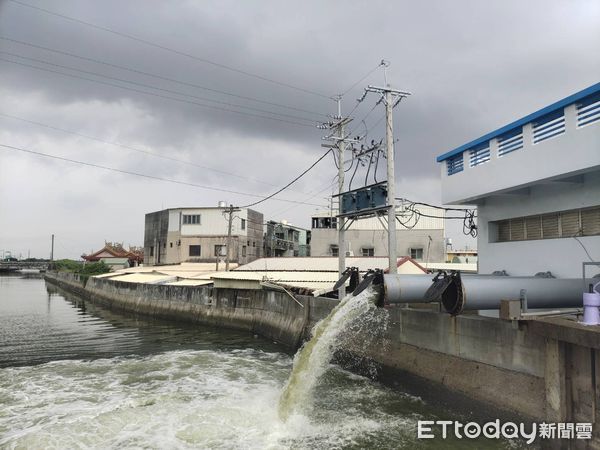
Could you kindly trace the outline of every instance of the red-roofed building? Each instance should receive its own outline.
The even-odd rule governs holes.
[[[115,261],[119,260],[127,263],[129,267],[136,266],[143,263],[143,249],[129,246],[129,250],[125,250],[122,244],[120,243],[105,242],[105,246],[100,250],[88,255],[82,255],[83,259],[89,262],[94,262],[103,261],[110,265],[111,265],[111,260]]]

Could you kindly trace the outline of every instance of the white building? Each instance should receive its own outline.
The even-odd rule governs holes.
[[[184,262],[214,262],[225,259],[228,230],[228,216],[226,207],[200,207],[196,208],[173,208],[146,214],[145,219],[144,252],[144,265],[178,264]],[[232,225],[232,246],[229,261],[241,264],[250,262],[262,256],[263,240],[263,214],[250,209],[243,208],[234,213]]]
[[[418,208],[421,213],[440,218],[422,217],[417,220],[405,213],[401,206],[397,210],[397,216],[406,226],[396,222],[397,250],[397,256],[408,256],[419,262],[445,262],[444,218],[444,211],[424,206]],[[373,217],[354,221],[345,232],[346,249],[347,255],[361,257],[384,257],[388,255],[387,243],[387,232],[382,223],[379,219]],[[337,256],[339,252],[338,246],[337,211],[326,211],[313,214],[311,226],[311,256]]]
[[[509,275],[521,276],[550,271],[557,277],[582,277],[582,262],[592,259],[600,260],[600,82],[444,154],[437,158],[442,167],[442,199],[445,204],[478,205],[478,234],[479,273],[488,273],[505,269]]]

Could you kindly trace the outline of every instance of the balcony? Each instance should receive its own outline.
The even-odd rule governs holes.
[[[442,166],[442,201],[446,204],[476,204],[486,197],[526,191],[530,187],[540,183],[576,180],[582,174],[600,170],[600,83],[586,89],[442,155],[436,159]]]

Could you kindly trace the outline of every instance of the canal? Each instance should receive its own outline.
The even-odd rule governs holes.
[[[517,448],[514,443],[493,440],[485,441],[450,440],[444,441],[416,440],[417,420],[468,420],[465,415],[398,390],[394,390],[331,365],[317,385],[308,413],[294,415],[284,422],[278,418],[279,397],[291,370],[293,356],[284,347],[248,333],[146,319],[116,313],[84,301],[45,283],[42,279],[3,275],[0,279],[0,448],[249,448],[254,449],[307,448],[366,448],[370,449],[425,448]]]

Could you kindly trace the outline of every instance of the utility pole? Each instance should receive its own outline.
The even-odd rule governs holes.
[[[239,212],[240,210],[239,208],[235,208],[231,203],[227,211],[229,215],[228,220],[228,232],[226,248],[226,271],[229,271],[230,262],[231,254],[232,229],[233,217],[233,212]]]
[[[386,109],[386,136],[387,158],[387,195],[388,217],[388,244],[389,266],[389,274],[397,274],[397,257],[396,234],[395,186],[394,155],[393,122],[393,108],[404,98],[411,94],[410,93],[392,89],[386,81],[386,87],[369,86],[364,91],[377,93],[382,95],[381,100],[385,103]]]
[[[344,156],[346,145],[344,139],[345,120],[341,120],[341,96],[337,96],[337,115],[340,119],[338,130],[338,136],[340,139],[338,143],[338,193],[342,194],[344,187]],[[338,276],[341,277],[346,268],[345,228],[345,220],[343,217],[339,217],[337,222],[338,230]],[[338,297],[340,300],[345,297],[346,293],[345,284],[341,285],[338,291]],[[341,208],[342,198],[340,194],[338,198],[338,214],[341,214]]]
[[[51,250],[50,261],[52,262],[54,259],[54,238],[55,238],[54,234],[52,234],[51,241]]]
[[[347,142],[358,143],[357,139],[352,139],[345,135],[345,126],[353,120],[347,117],[343,118],[341,112],[341,95],[336,96],[337,106],[337,115],[333,117],[335,121],[318,127],[320,128],[327,129],[335,129],[335,135],[332,134],[322,139],[331,141],[335,144],[323,144],[321,146],[334,149],[337,148],[338,153],[337,157],[338,163],[338,194],[344,193],[344,156]],[[342,217],[338,217],[337,223],[338,235],[338,274],[340,279],[346,268],[346,253],[345,230],[346,219]],[[346,295],[344,284],[338,290],[338,298],[341,299]],[[341,208],[342,198],[340,194],[338,197],[338,215],[342,213]]]

